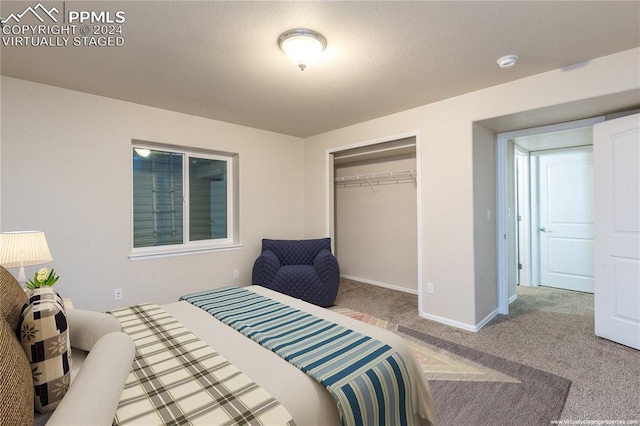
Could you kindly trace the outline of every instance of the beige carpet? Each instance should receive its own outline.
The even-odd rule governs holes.
[[[521,383],[520,381],[496,370],[477,363],[456,354],[433,345],[426,344],[423,340],[410,334],[402,333],[397,324],[357,311],[339,306],[328,308],[341,314],[375,326],[395,332],[405,339],[407,345],[418,362],[427,380],[445,380],[465,382],[469,381]]]
[[[506,425],[515,426],[548,425],[559,419],[570,385],[570,381],[555,375],[441,339],[347,308],[336,306],[330,309],[336,312],[373,325],[393,331],[405,340],[429,382],[433,393],[436,415],[436,425],[441,426],[459,426],[464,425],[483,426]]]
[[[417,314],[417,296],[347,280],[342,280],[336,304],[386,320],[414,330],[569,379],[572,383],[561,417],[562,420],[588,421],[592,424],[610,424],[615,420],[640,421],[640,352],[594,336],[593,315],[593,295],[540,287],[519,289],[519,298],[511,306],[510,316],[497,318],[476,334],[420,318]]]

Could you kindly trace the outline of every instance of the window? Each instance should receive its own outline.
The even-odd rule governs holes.
[[[236,247],[237,210],[234,206],[234,194],[238,187],[234,183],[234,164],[237,160],[237,154],[184,150],[176,148],[134,144],[132,149],[133,235],[133,253],[129,258],[174,254],[182,254],[197,251]]]

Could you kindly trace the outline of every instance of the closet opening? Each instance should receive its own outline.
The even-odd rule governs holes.
[[[418,135],[413,134],[386,140],[338,148],[328,152],[329,196],[329,234],[332,238],[343,278],[419,295],[421,276],[421,243],[419,197]]]

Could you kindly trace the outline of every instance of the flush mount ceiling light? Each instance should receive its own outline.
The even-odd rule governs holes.
[[[286,31],[278,37],[278,46],[291,60],[295,64],[303,71],[309,65],[315,62],[327,45],[326,39],[319,33],[308,29],[299,28]]]
[[[502,57],[497,60],[497,63],[501,69],[507,69],[512,67],[515,65],[519,58],[519,56],[514,54],[509,54],[511,55],[506,55]]]

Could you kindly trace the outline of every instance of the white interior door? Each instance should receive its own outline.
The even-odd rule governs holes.
[[[595,211],[595,334],[600,336],[640,350],[640,114],[634,115],[600,123],[594,126],[594,167],[595,185],[594,189]]]
[[[539,224],[538,229],[540,253],[540,285],[590,293],[594,293],[593,270],[594,244],[593,239],[593,158],[591,146],[578,148],[537,153],[539,160]]]

